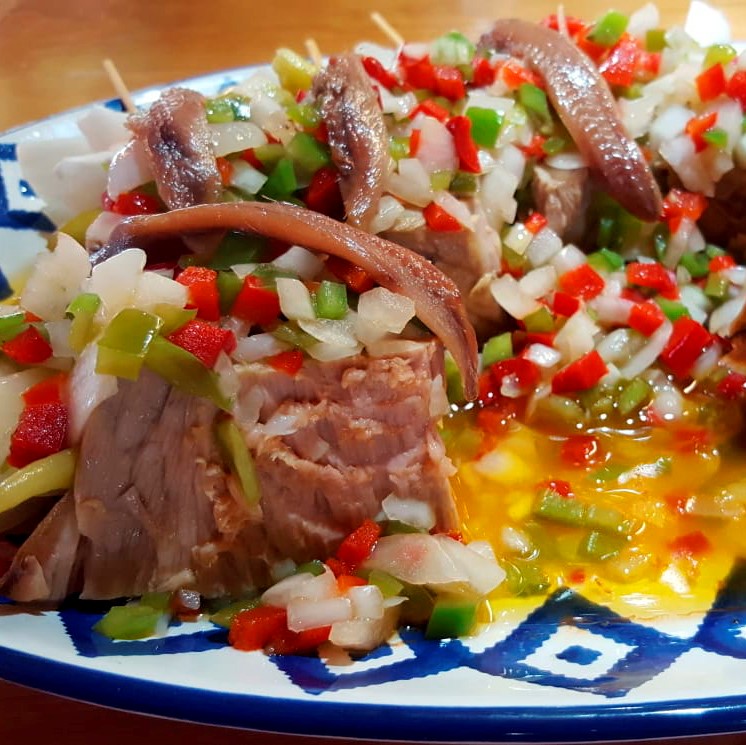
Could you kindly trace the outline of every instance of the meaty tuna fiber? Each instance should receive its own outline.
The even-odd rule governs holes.
[[[258,362],[243,368],[236,417],[254,457],[261,494],[258,504],[250,505],[228,472],[213,432],[220,413],[210,402],[176,391],[156,375],[144,371],[137,382],[120,381],[118,393],[99,406],[90,418],[82,439],[74,492],[63,499],[21,549],[0,590],[18,601],[60,600],[74,591],[86,598],[105,599],[189,587],[208,597],[236,594],[269,583],[272,564],[289,557],[299,562],[332,553],[344,535],[380,511],[380,502],[391,493],[428,502],[434,508],[441,530],[455,528],[456,516],[448,482],[451,468],[435,425],[444,408],[442,349],[436,342],[412,343],[404,355],[377,358],[359,356],[325,364],[308,359],[296,377],[288,376]]]

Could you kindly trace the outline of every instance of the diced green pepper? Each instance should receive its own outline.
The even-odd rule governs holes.
[[[252,506],[260,501],[260,488],[253,460],[245,441],[244,437],[236,424],[233,418],[221,420],[217,426],[217,432],[218,440],[223,448],[230,464],[231,470],[238,480],[247,503]]]
[[[629,535],[633,533],[637,527],[636,521],[627,518],[618,510],[614,508],[594,503],[587,506],[584,525],[591,528],[609,533],[616,534]]]
[[[567,145],[567,141],[561,137],[553,136],[555,137],[549,137],[541,146],[544,153],[549,156],[558,154],[564,150]]]
[[[680,318],[685,316],[689,317],[689,312],[685,306],[682,303],[658,296],[655,298],[655,302],[660,306],[667,318],[671,321],[675,321]]]
[[[221,315],[227,315],[232,307],[243,286],[243,280],[232,271],[218,271],[217,282]]]
[[[449,402],[455,404],[463,403],[465,400],[465,395],[463,387],[463,381],[459,369],[450,353],[446,352],[445,357],[446,391]]]
[[[163,323],[160,329],[161,335],[167,336],[183,326],[196,317],[198,311],[194,308],[181,308],[175,305],[163,304],[157,304],[153,310],[156,315],[161,318]]]
[[[82,245],[85,245],[87,230],[94,221],[102,212],[101,208],[97,208],[82,212],[66,222],[59,228],[59,232],[65,233],[69,235]]]
[[[172,597],[172,593],[166,592],[147,592],[140,599],[139,604],[165,613],[165,612],[169,611]]]
[[[425,636],[429,639],[438,639],[455,638],[467,635],[471,632],[476,623],[478,604],[472,600],[459,597],[441,596],[436,599],[434,609],[426,627]]]
[[[279,79],[282,87],[294,94],[301,90],[308,90],[311,86],[313,78],[318,71],[317,67],[290,49],[279,48],[272,62],[272,67]]]
[[[289,324],[281,324],[272,331],[272,335],[277,339],[299,349],[306,350],[319,342],[316,339],[300,329]]]
[[[120,640],[132,640],[146,638],[154,634],[163,616],[163,613],[147,606],[139,605],[127,605],[125,606],[114,606],[92,627],[95,631],[111,639]]]
[[[346,285],[339,283],[326,280],[323,280],[313,295],[313,299],[314,309],[317,317],[336,320],[344,318],[348,312],[347,289]]]
[[[403,625],[421,625],[427,622],[431,615],[434,606],[435,600],[432,593],[426,588],[422,586],[403,583],[403,587],[400,594],[407,598],[407,601],[400,606],[400,620]]]
[[[268,199],[281,200],[292,194],[298,187],[293,165],[293,161],[289,158],[283,157],[278,161],[261,190],[260,194]]]
[[[719,273],[715,272],[710,274],[705,285],[704,290],[705,295],[716,300],[724,300],[728,295],[730,284],[728,280]]]
[[[296,574],[308,573],[314,576],[319,576],[325,573],[325,566],[323,562],[319,560],[313,560],[300,564],[296,569]]]
[[[467,196],[472,195],[477,191],[478,185],[477,175],[462,171],[457,171],[453,176],[448,188],[455,196]]]
[[[691,277],[695,279],[705,277],[709,272],[709,259],[703,251],[698,253],[684,253],[680,260],[680,265],[684,267],[689,273]]]
[[[537,401],[537,416],[544,417],[553,424],[561,424],[572,429],[576,428],[584,422],[586,417],[584,409],[574,400],[571,398],[554,394],[550,395]]]
[[[535,85],[530,83],[524,83],[519,88],[518,93],[518,97],[521,104],[527,111],[534,114],[544,123],[549,123],[551,120],[546,93],[542,89]]]
[[[586,520],[586,505],[574,497],[565,497],[550,489],[544,489],[533,507],[532,512],[533,516],[568,525],[579,526],[584,525]]]
[[[76,458],[74,451],[69,449],[35,461],[24,467],[14,471],[0,481],[0,513],[3,513],[35,497],[65,491],[72,487],[75,470]]]
[[[506,332],[491,338],[484,344],[482,351],[482,364],[485,369],[498,362],[509,358],[513,356],[512,336],[510,332]]]
[[[475,52],[475,47],[473,43],[462,34],[456,31],[452,31],[439,37],[432,42],[430,50],[430,56],[432,63],[437,64],[455,66],[470,65],[473,59]]]
[[[703,65],[703,69],[707,69],[717,64],[721,64],[726,65],[734,59],[735,59],[738,53],[733,46],[726,44],[715,44],[707,48]]]
[[[624,267],[624,259],[618,253],[607,248],[600,248],[602,249],[588,255],[588,263],[595,269],[600,271],[609,272],[618,271]]]
[[[208,399],[221,409],[228,410],[231,406],[220,389],[217,375],[212,371],[207,369],[198,358],[180,347],[170,342],[161,336],[156,336],[152,341],[145,357],[145,365],[175,387],[189,394]]]
[[[728,143],[728,136],[726,131],[720,128],[713,128],[703,133],[702,138],[708,143],[712,145],[716,148],[722,150],[726,148]]]
[[[387,536],[391,535],[402,534],[423,533],[424,531],[408,523],[397,520],[387,520],[382,523],[382,534]]]
[[[473,141],[479,146],[492,149],[496,143],[503,120],[503,116],[493,109],[473,106],[467,109],[465,113],[472,123],[471,133]]]
[[[82,293],[72,300],[66,310],[66,315],[72,319],[69,334],[69,345],[74,352],[80,353],[91,340],[95,332],[94,318],[101,304],[101,298],[95,293]]]
[[[301,173],[311,175],[331,162],[330,156],[327,147],[309,134],[304,132],[298,132],[286,146],[286,151]],[[288,191],[294,191],[295,186]]]
[[[624,546],[626,542],[626,538],[616,535],[611,535],[597,531],[590,531],[583,539],[580,544],[579,549],[580,554],[588,558],[600,561],[604,561],[617,555]]]
[[[720,247],[713,244],[707,244],[705,248],[705,252],[706,256],[710,259],[720,256],[726,255],[727,251]]]
[[[389,151],[392,158],[397,161],[409,157],[410,147],[410,140],[408,136],[394,136],[390,138],[389,147]]]
[[[384,598],[399,596],[404,587],[403,583],[387,572],[373,568],[368,574],[367,579],[368,583],[379,588]]]
[[[665,30],[661,29],[651,29],[646,32],[645,43],[646,52],[660,52],[667,46]]]
[[[615,464],[609,464],[600,468],[589,474],[588,479],[593,482],[599,484],[605,483],[611,481],[615,481],[622,474],[630,469],[626,466]]]
[[[431,174],[430,179],[431,189],[434,191],[441,191],[449,189],[453,174],[452,171],[445,170],[443,171],[436,171]]]
[[[316,129],[320,124],[322,120],[321,114],[316,107],[310,104],[304,104],[292,103],[287,108],[287,115],[291,120],[306,129]]]
[[[0,343],[13,339],[28,328],[29,324],[25,321],[25,313],[21,311],[4,316],[0,316]]]
[[[219,97],[205,100],[205,110],[208,123],[226,123],[235,121],[234,111],[230,101],[223,97]]]
[[[618,399],[617,407],[620,414],[626,416],[636,411],[649,400],[652,392],[648,383],[643,378],[636,378],[624,385]]]
[[[210,621],[215,624],[225,629],[229,629],[237,615],[243,611],[252,609],[258,607],[261,603],[260,597],[254,597],[252,598],[244,599],[233,602],[217,611],[210,616]]]
[[[551,311],[545,306],[540,306],[538,309],[527,316],[523,319],[526,331],[530,333],[543,333],[550,332],[554,330],[555,319]]]
[[[260,262],[266,250],[266,239],[253,235],[248,235],[241,233],[229,232],[223,239],[215,252],[206,266],[216,270],[226,270],[237,264],[253,263]]]
[[[285,149],[280,143],[270,143],[254,148],[253,153],[256,158],[260,161],[265,171],[274,168],[277,164],[285,155]]]
[[[524,597],[544,594],[550,586],[550,581],[538,562],[516,559],[509,561],[503,560],[500,565],[506,570],[506,585],[512,595]]]
[[[96,369],[96,373],[113,375],[132,380],[137,379],[149,349],[156,338],[163,323],[159,317],[134,308],[126,308],[118,313],[107,326],[99,342]]]
[[[626,30],[629,18],[621,12],[611,10],[595,24],[588,37],[591,41],[602,46],[609,47],[613,46],[619,41]]]

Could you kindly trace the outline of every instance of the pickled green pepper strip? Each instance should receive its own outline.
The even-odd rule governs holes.
[[[287,153],[300,170],[307,175],[311,175],[321,168],[329,164],[331,161],[330,155],[326,147],[315,138],[309,134],[304,132],[298,132],[286,146]]]
[[[14,338],[24,331],[29,326],[25,319],[25,313],[21,311],[4,316],[0,316],[0,342],[8,341]]]
[[[94,318],[101,304],[101,298],[95,293],[82,293],[71,301],[66,310],[66,315],[72,319],[68,340],[71,349],[79,354],[92,339],[95,333]]]
[[[472,600],[456,597],[442,596],[437,598],[431,615],[426,628],[425,635],[427,639],[441,639],[461,637],[470,633],[476,623],[478,604]]]
[[[42,459],[37,460],[5,477],[0,483],[0,514],[7,511],[34,497],[65,491],[72,487],[75,469],[76,456],[73,450],[67,449]]]
[[[491,148],[495,146],[500,129],[504,118],[494,109],[472,106],[467,109],[465,113],[472,123],[471,135],[475,143],[482,147]]]
[[[598,21],[588,35],[588,38],[595,43],[607,47],[612,47],[619,41],[626,30],[629,20],[627,16],[617,11],[610,11]]]
[[[512,336],[510,332],[506,332],[497,336],[491,338],[484,344],[482,352],[482,359],[483,367],[486,368],[499,361],[507,359],[513,356]]]
[[[232,471],[238,479],[246,501],[251,505],[258,503],[260,496],[260,489],[252,457],[241,432],[233,419],[225,419],[217,424],[218,440],[226,452]]]
[[[124,606],[114,606],[92,627],[95,631],[111,639],[118,640],[133,640],[145,638],[153,635],[156,631],[159,623],[164,615],[161,611],[142,605],[128,605]]]
[[[313,296],[314,307],[317,317],[322,318],[336,320],[344,318],[348,311],[347,288],[345,284],[324,280],[323,279]]]

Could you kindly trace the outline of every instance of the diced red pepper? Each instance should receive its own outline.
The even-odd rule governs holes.
[[[555,342],[556,334],[555,332],[527,332],[525,335],[525,345],[527,346],[531,344],[541,344],[549,347],[553,347]]]
[[[706,102],[714,99],[726,92],[727,84],[724,68],[721,63],[717,63],[706,70],[696,77],[695,81],[700,100]]]
[[[672,189],[665,198],[663,204],[662,220],[667,221],[671,233],[675,233],[681,224],[682,220],[686,218],[695,222],[701,217],[708,205],[707,198],[701,194],[688,192],[678,189]]]
[[[712,257],[709,263],[708,268],[710,272],[718,272],[730,269],[736,267],[737,263],[733,257],[727,254]]]
[[[30,326],[13,338],[3,343],[0,348],[4,354],[20,364],[41,364],[50,358],[53,353],[52,347],[35,326]]]
[[[707,131],[714,127],[718,116],[717,112],[711,112],[711,113],[693,117],[687,124],[685,129],[686,133],[690,136],[695,146],[695,152],[702,152],[709,146],[703,136]]]
[[[593,26],[589,25],[578,32],[575,36],[575,43],[581,50],[597,64],[601,62],[608,52],[608,47],[604,46],[593,41],[589,38],[589,34],[593,31]]]
[[[219,296],[216,271],[205,267],[189,266],[176,277],[176,281],[188,288],[189,307],[196,309],[198,317],[208,321],[217,321],[220,317]]]
[[[558,281],[560,289],[564,292],[572,296],[586,301],[596,297],[602,292],[605,286],[605,281],[601,275],[592,268],[588,263],[579,265],[560,276]]]
[[[548,489],[566,498],[570,498],[575,497],[570,483],[565,480],[552,479],[540,483],[536,486],[538,490]]]
[[[27,310],[24,313],[24,321],[27,323],[35,323],[42,322],[43,319],[35,314]]]
[[[472,121],[467,117],[462,115],[453,117],[447,122],[446,126],[453,136],[457,154],[459,158],[459,166],[461,170],[473,173],[481,173],[481,168],[478,157],[478,150],[471,135]]]
[[[31,406],[54,403],[63,403],[66,398],[68,375],[64,373],[59,373],[36,384],[25,391],[22,396],[25,406]]]
[[[409,145],[409,157],[412,158],[416,157],[417,153],[418,153],[421,140],[421,129],[413,129],[410,134]]]
[[[548,224],[547,218],[542,214],[538,212],[532,212],[526,220],[524,224],[526,229],[532,234],[535,235]]]
[[[428,56],[418,59],[410,58],[401,53],[399,60],[403,78],[406,83],[414,88],[427,89],[433,91],[436,89],[436,75],[435,70]]]
[[[263,163],[259,160],[255,154],[253,149],[247,149],[240,154],[240,158],[257,170],[263,172],[264,167]]]
[[[458,101],[465,97],[466,91],[463,76],[457,68],[451,66],[439,65],[434,66],[435,82],[435,92],[439,95],[451,101]]]
[[[726,94],[740,103],[743,111],[746,112],[746,70],[737,70],[731,77],[728,82],[726,88]]]
[[[400,83],[396,75],[392,72],[386,69],[378,59],[370,56],[362,57],[362,63],[365,70],[368,75],[389,90],[398,87]]]
[[[413,119],[417,114],[422,113],[445,123],[450,116],[450,113],[444,108],[431,99],[426,99],[418,104],[409,114],[409,118]],[[411,142],[410,144],[410,155],[412,149]]]
[[[560,454],[563,461],[571,466],[583,467],[595,462],[599,459],[601,454],[599,441],[597,437],[590,435],[579,435],[570,437],[562,443]]]
[[[660,52],[649,52],[638,48],[637,64],[635,73],[637,79],[647,81],[658,76],[660,69],[662,60],[662,56]]]
[[[291,655],[306,654],[315,650],[323,643],[328,640],[331,630],[331,626],[327,626],[296,632],[286,629],[270,639],[265,646],[265,650],[268,654],[283,655]]]
[[[552,379],[552,393],[559,394],[586,390],[592,387],[607,374],[608,370],[602,358],[595,349],[558,371]]]
[[[661,360],[677,378],[685,378],[689,375],[694,364],[701,354],[712,341],[713,337],[701,324],[688,317],[684,316],[676,320],[673,324],[673,330],[668,342],[660,356]]]
[[[367,583],[365,579],[356,575],[348,574],[343,574],[337,577],[337,587],[340,594],[345,594],[349,589],[353,587],[366,585]]]
[[[500,392],[508,377],[510,383],[520,395],[527,395],[533,392],[540,378],[540,374],[538,366],[530,360],[519,357],[513,357],[495,363],[488,369],[496,387]]]
[[[285,609],[272,606],[258,606],[251,609],[242,611],[236,615],[229,630],[229,642],[234,648],[245,651],[262,650],[273,638],[278,636],[287,629],[287,615]]]
[[[342,542],[336,552],[336,558],[349,566],[356,568],[369,556],[380,536],[381,530],[380,526],[372,520],[367,519],[355,530],[346,537]]]
[[[508,88],[515,90],[527,82],[543,89],[545,86],[543,80],[536,74],[524,66],[516,60],[511,58],[499,67],[499,75]]]
[[[308,130],[313,136],[316,140],[324,144],[328,144],[329,140],[329,135],[328,128],[325,121],[322,120],[314,130]]]
[[[294,349],[281,352],[267,358],[266,363],[278,371],[293,376],[297,374],[303,365],[303,355],[302,350]]]
[[[575,17],[569,16],[564,16],[565,26],[570,36],[573,37],[587,26],[585,22]],[[556,31],[560,31],[559,24],[559,20],[557,14],[551,14],[543,19],[540,23]]]
[[[639,49],[634,39],[625,34],[622,38],[612,49],[609,55],[599,66],[599,71],[610,85],[628,87],[634,82],[636,69],[638,65]]]
[[[568,583],[572,585],[579,585],[583,584],[586,580],[586,572],[581,568],[575,568],[577,569],[572,569],[568,575]]]
[[[339,174],[333,166],[326,166],[317,170],[313,175],[310,183],[303,196],[303,200],[309,209],[340,220],[344,214],[344,207],[339,185]]]
[[[679,297],[679,292],[675,274],[659,263],[632,262],[626,265],[626,275],[628,283],[654,290],[667,299],[675,299]]]
[[[168,340],[189,352],[199,359],[208,368],[213,368],[222,350],[229,353],[236,347],[236,339],[234,333],[228,329],[224,329],[199,319],[195,319],[188,322],[167,336]]]
[[[431,230],[441,232],[456,232],[463,229],[461,223],[452,215],[435,202],[432,202],[423,209],[423,215],[427,225]]]
[[[113,202],[111,206],[111,211],[117,214],[128,216],[159,213],[163,211],[163,207],[159,199],[148,194],[135,191],[119,195]]]
[[[61,451],[67,446],[68,420],[68,412],[65,404],[58,403],[44,403],[26,407],[22,412],[16,428],[11,437],[8,463],[15,468],[22,468],[30,463]]]
[[[354,292],[360,294],[374,287],[375,283],[369,274],[363,269],[342,258],[331,256],[326,260],[326,268],[336,277],[346,284],[346,286]]]
[[[565,292],[560,291],[556,291],[553,296],[552,307],[553,312],[557,315],[561,315],[567,317],[574,315],[580,307],[580,300],[577,298]]]
[[[473,74],[472,85],[475,87],[486,87],[492,85],[495,80],[497,72],[488,59],[481,57],[475,57],[473,61]]]
[[[515,418],[518,412],[516,400],[501,396],[498,392],[494,397],[485,402],[480,398],[481,403],[487,403],[487,407],[478,410],[476,422],[478,427],[484,432],[494,437],[505,434],[507,425]],[[490,381],[490,385],[495,385],[489,376],[484,376]]]
[[[671,542],[670,547],[673,556],[679,558],[685,557],[694,558],[699,558],[710,551],[711,547],[710,541],[707,538],[701,531],[696,531],[680,536],[679,536]]]
[[[221,182],[223,186],[229,186],[232,181],[234,168],[231,162],[226,157],[216,157],[216,165],[221,177]]]
[[[252,275],[247,275],[230,311],[231,315],[246,321],[262,326],[270,324],[277,319],[280,314],[280,306],[278,293],[263,286],[260,279]]]
[[[628,320],[628,325],[639,332],[648,337],[653,333],[661,326],[665,319],[665,314],[659,305],[651,300],[636,304],[631,308]]]
[[[703,452],[712,445],[713,439],[712,433],[708,428],[699,426],[679,426],[673,431],[673,435],[675,442],[675,448],[678,452],[687,453],[699,453]]]
[[[538,133],[534,134],[529,144],[524,146],[519,146],[519,148],[527,158],[533,158],[539,160],[543,159],[546,155],[543,147],[548,138]]]
[[[354,571],[354,567],[349,566],[344,562],[334,557],[328,557],[325,562],[326,564],[336,577],[350,574]]]
[[[746,394],[746,375],[741,374],[731,370],[716,386],[717,393],[726,399],[733,400],[743,398]]]

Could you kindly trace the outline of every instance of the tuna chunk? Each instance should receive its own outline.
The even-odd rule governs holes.
[[[741,262],[746,261],[746,170],[736,167],[725,174],[716,185],[715,196],[708,200],[708,206],[698,224],[707,241],[727,249]]]
[[[19,601],[60,600],[73,591],[92,599],[108,599],[190,587],[208,597],[239,594],[269,584],[272,565],[287,557],[300,561],[329,556],[348,532],[379,513],[381,501],[390,494],[429,501],[443,530],[456,527],[457,521],[448,481],[452,468],[434,425],[444,409],[442,347],[434,342],[414,344],[406,354],[383,358],[357,357],[330,363],[306,362],[297,376],[284,375],[263,364],[248,365],[242,372],[237,417],[255,461],[262,494],[258,505],[249,506],[225,466],[213,432],[220,413],[210,402],[181,393],[147,370],[137,382],[120,381],[119,392],[95,409],[84,430],[73,493],[62,499],[21,548],[0,587],[0,591]]]
[[[500,307],[494,302],[489,291],[483,293],[480,279],[486,275],[492,276],[500,267],[499,251],[490,246],[481,246],[473,232],[464,230],[456,232],[431,231],[427,227],[409,231],[387,231],[380,236],[412,250],[429,260],[456,284],[464,300],[469,320],[472,324],[478,337],[487,338],[505,323],[505,317]]]
[[[222,193],[221,179],[212,150],[203,97],[194,91],[180,88],[174,88],[165,91],[147,112],[131,116],[127,124],[137,138],[145,147],[152,166],[159,195],[170,209],[220,201]]]
[[[435,426],[444,405],[442,348],[434,343],[418,343],[409,355],[398,357],[372,358],[360,356],[329,363],[307,362],[297,376],[278,375],[265,365],[250,365],[242,374],[242,397],[249,403],[239,422],[246,431],[253,450],[262,491],[262,506],[268,538],[282,553],[299,561],[331,553],[344,535],[380,511],[380,504],[390,493],[431,503],[439,526],[446,531],[456,527],[457,519],[447,478],[452,469]]]
[[[590,200],[590,185],[588,169],[561,170],[545,166],[535,166],[532,182],[532,191],[537,210],[547,218],[549,226],[566,242],[579,243],[585,234],[585,218]]]
[[[327,67],[316,76],[313,88],[322,116],[327,127],[332,157],[341,175],[341,190],[349,223],[366,231],[376,213],[383,190],[383,181],[389,167],[388,134],[376,93],[357,55],[348,54],[331,59]]]

